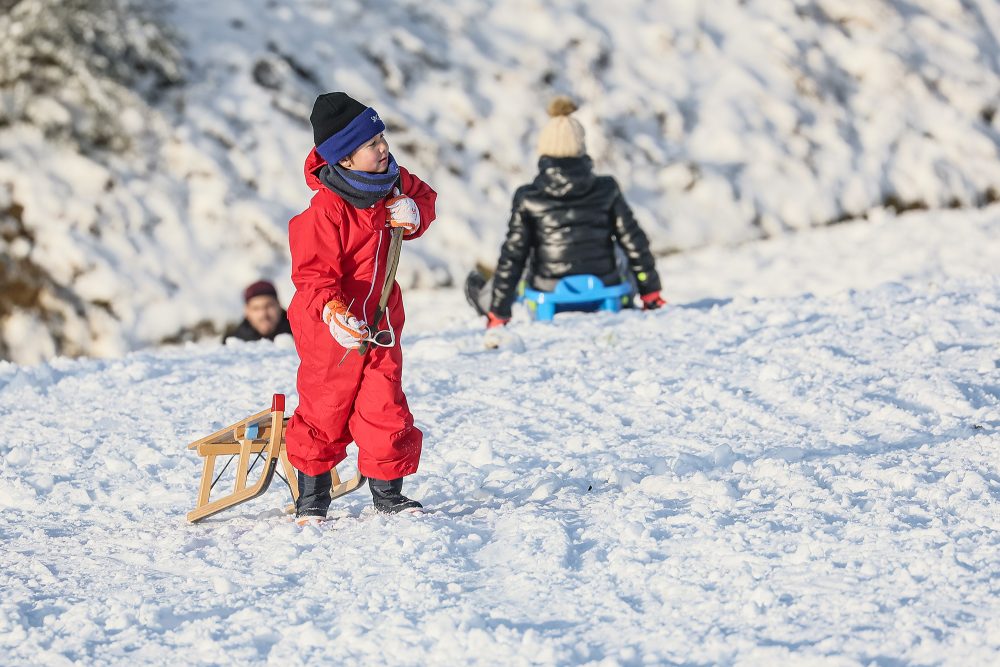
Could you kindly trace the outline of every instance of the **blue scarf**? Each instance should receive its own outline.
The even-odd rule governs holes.
[[[390,152],[388,165],[386,173],[372,173],[347,169],[337,164],[327,164],[320,171],[319,178],[323,184],[353,206],[362,209],[370,207],[391,193],[399,178],[399,168],[394,158]]]

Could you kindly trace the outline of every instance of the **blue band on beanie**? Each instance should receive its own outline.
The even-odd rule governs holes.
[[[364,143],[385,130],[385,125],[375,110],[369,107],[351,121],[347,126],[327,139],[323,143],[316,147],[318,153],[330,164],[335,164],[352,153],[356,149]]]

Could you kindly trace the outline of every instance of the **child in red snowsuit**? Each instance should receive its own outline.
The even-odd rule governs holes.
[[[310,116],[316,146],[305,162],[305,181],[315,193],[308,208],[289,222],[292,280],[297,290],[287,310],[300,363],[297,378],[299,404],[286,430],[287,456],[298,472],[297,522],[305,523],[325,517],[330,503],[330,470],[346,457],[346,448],[353,440],[359,448],[358,468],[369,480],[376,510],[390,514],[421,505],[401,494],[402,478],[417,471],[423,435],[415,426],[401,387],[402,356],[399,341],[405,320],[400,288],[394,283],[377,333],[366,324],[374,320],[385,278],[391,227],[402,227],[406,241],[421,236],[434,219],[436,194],[429,186],[396,164],[383,135],[385,126],[376,112],[343,93],[335,92],[318,96]],[[361,344],[367,342],[367,352],[358,354]]]

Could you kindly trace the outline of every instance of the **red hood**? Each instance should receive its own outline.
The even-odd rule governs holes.
[[[326,160],[320,156],[314,147],[307,157],[304,166],[304,174],[306,183],[309,188],[314,191],[320,190],[323,186],[318,176],[319,170],[328,163]]]

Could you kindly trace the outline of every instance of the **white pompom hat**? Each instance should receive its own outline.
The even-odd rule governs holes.
[[[569,115],[578,109],[572,99],[566,96],[558,96],[549,103],[547,110],[550,118],[539,135],[537,148],[539,155],[555,157],[578,157],[584,155],[586,151],[583,126]]]

